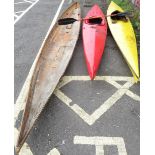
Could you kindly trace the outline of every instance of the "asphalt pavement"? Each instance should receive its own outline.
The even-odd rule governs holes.
[[[51,97],[32,130],[27,140],[28,147],[31,151],[31,155],[46,155],[55,148],[62,155],[134,155],[140,155],[139,145],[140,141],[139,135],[140,133],[140,120],[139,115],[140,111],[139,96],[140,95],[139,84],[132,84],[132,75],[116,44],[111,35],[109,29],[108,32],[105,49],[101,64],[95,80],[90,82],[87,71],[83,52],[82,37],[81,32],[78,40],[73,56],[65,73],[63,78],[61,80],[62,86]],[[14,36],[15,45],[14,52],[14,70],[15,76],[14,78],[15,102],[19,94],[30,69],[48,29],[61,1],[59,0],[39,0],[29,11],[25,13],[19,21],[15,23]],[[81,0],[82,17],[85,16],[90,7],[83,7],[83,1]],[[21,111],[15,124],[15,128],[18,128],[23,110]],[[61,12],[68,6],[71,1],[66,0],[62,8]],[[97,0],[93,2],[97,2],[105,11],[106,7],[102,6],[101,0]],[[21,9],[25,8],[23,5]]]

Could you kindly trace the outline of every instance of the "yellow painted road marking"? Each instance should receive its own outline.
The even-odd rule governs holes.
[[[118,151],[118,154],[121,155],[127,155],[127,153],[124,140],[122,137],[91,137],[79,136],[75,136],[74,139],[74,144],[89,145],[95,145],[96,149],[96,155],[104,155],[104,146],[107,145],[113,146],[113,145],[117,147]]]

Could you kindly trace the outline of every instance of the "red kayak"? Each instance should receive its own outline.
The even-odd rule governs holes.
[[[105,44],[107,33],[107,26],[106,19],[102,11],[98,5],[94,5],[91,9],[87,14],[87,15],[83,21],[82,33],[83,37],[83,43],[85,56],[88,72],[92,81],[94,78],[98,69],[99,65],[101,61],[102,55],[104,51]],[[96,17],[96,21],[95,19]]]

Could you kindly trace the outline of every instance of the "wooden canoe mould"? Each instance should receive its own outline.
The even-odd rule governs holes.
[[[33,72],[31,72],[32,76],[31,78],[30,76],[29,86],[27,86],[27,90],[24,92],[27,94],[21,94],[25,97],[23,101],[24,103],[25,101],[25,107],[21,124],[21,126],[19,131],[19,135],[16,146],[16,152],[18,153],[19,152],[27,137],[35,122],[39,116],[41,112],[45,106],[48,100],[52,94],[58,83],[61,77],[64,73],[71,58],[79,35],[80,29],[80,22],[76,22],[70,25],[60,26],[56,24],[54,25],[52,30],[48,31],[48,32],[35,61],[35,65],[34,63],[32,68]],[[77,18],[75,19],[81,18],[81,14],[80,5],[78,2],[74,2],[60,17],[61,18]]]

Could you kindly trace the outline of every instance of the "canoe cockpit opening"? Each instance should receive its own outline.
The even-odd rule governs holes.
[[[119,13],[122,13],[121,12],[117,10],[111,13],[111,15],[113,15],[113,16],[111,16],[111,18],[113,21],[117,21],[120,20],[126,22],[128,21],[127,17],[124,14],[119,14]],[[118,15],[117,15],[118,14]]]
[[[99,17],[94,18],[96,17],[92,18],[89,18],[87,21],[87,23],[92,24],[101,24],[102,23],[102,19],[103,18]]]

